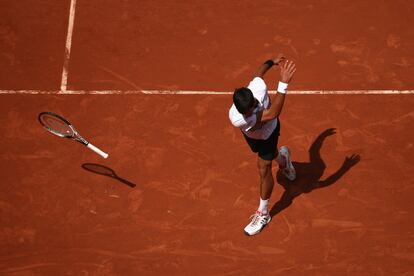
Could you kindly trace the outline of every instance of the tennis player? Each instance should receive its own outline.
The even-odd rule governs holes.
[[[233,104],[229,111],[229,116],[230,120],[234,126],[241,129],[241,131],[252,151],[258,155],[257,164],[260,177],[260,201],[258,209],[254,214],[250,223],[244,228],[244,232],[250,236],[258,233],[270,222],[271,218],[269,214],[268,207],[274,184],[274,179],[272,173],[272,161],[275,160],[286,177],[292,181],[296,179],[296,173],[291,161],[290,151],[286,146],[282,146],[279,151],[277,147],[280,130],[280,121],[278,117],[281,113],[283,107],[288,86],[296,70],[296,66],[292,61],[288,61],[283,55],[279,55],[278,57],[267,61],[261,65],[254,77],[247,87],[238,88],[234,91],[233,98]],[[266,72],[274,65],[280,65],[280,80],[278,85],[277,94],[270,100],[268,93],[267,87],[263,79]]]

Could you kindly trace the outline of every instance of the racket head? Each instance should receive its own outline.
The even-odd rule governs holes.
[[[67,138],[71,138],[75,137],[76,132],[71,125],[70,122],[61,116],[52,112],[41,112],[38,116],[39,121],[45,129],[54,134],[60,137]]]
[[[98,174],[107,176],[116,177],[116,175],[114,171],[110,168],[99,164],[93,163],[85,163],[81,165],[82,168],[88,171]]]

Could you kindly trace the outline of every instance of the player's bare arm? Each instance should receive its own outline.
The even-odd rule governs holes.
[[[283,54],[279,54],[276,58],[271,59],[262,64],[257,71],[254,76],[257,77],[263,78],[266,72],[274,65],[278,65],[282,63],[286,59]]]
[[[257,121],[263,123],[274,119],[278,117],[281,113],[283,106],[286,94],[279,91],[272,100],[272,104],[270,108],[262,112],[262,114],[258,114]],[[281,64],[280,69],[281,67],[280,76],[280,82],[287,84],[289,84],[296,70],[296,65],[291,61],[287,60]]]
[[[278,117],[280,114],[283,107],[285,97],[285,93],[277,93],[272,100],[272,104],[270,108],[256,113],[256,124],[249,131],[253,131],[261,128],[264,123]],[[283,58],[280,62],[281,65],[280,80],[282,83],[289,84],[296,70],[296,66],[292,61],[288,61]]]

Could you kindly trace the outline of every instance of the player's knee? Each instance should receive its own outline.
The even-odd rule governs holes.
[[[264,160],[259,158],[258,161],[258,167],[259,173],[261,176],[266,175],[270,173],[271,173],[272,163],[272,161],[270,161]]]

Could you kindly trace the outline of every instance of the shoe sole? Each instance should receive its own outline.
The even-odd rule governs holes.
[[[270,222],[272,218],[273,217],[269,217],[269,221],[257,232],[250,234],[248,232],[244,231],[245,235],[249,236],[253,236],[259,234]]]
[[[284,155],[286,159],[286,165],[289,169],[290,170],[291,170],[295,171],[295,170],[290,158],[290,153],[289,149],[285,146],[282,146],[280,149],[280,153],[282,150],[287,153]],[[296,172],[295,173],[295,177],[292,179],[291,179],[285,175],[290,181],[294,181],[296,178]]]

